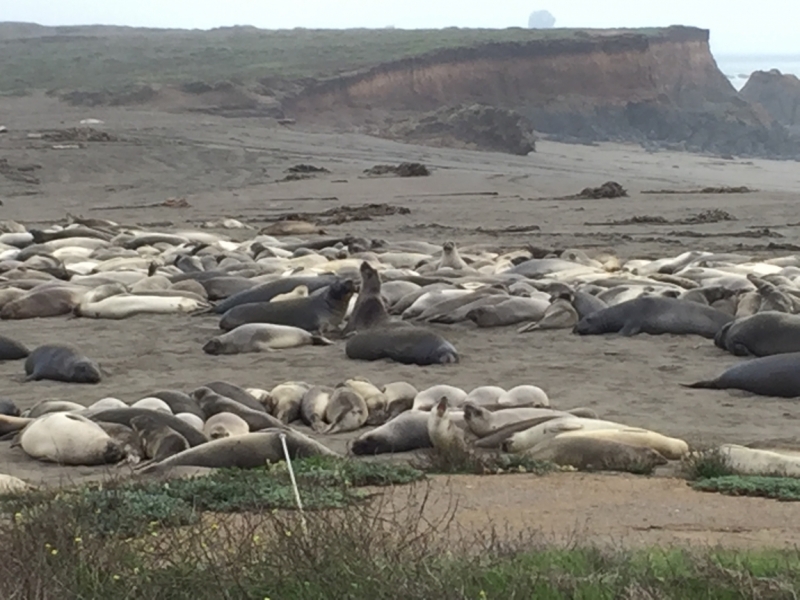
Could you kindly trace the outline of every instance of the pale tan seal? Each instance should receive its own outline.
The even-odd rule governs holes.
[[[329,434],[345,432],[357,430],[365,424],[368,416],[368,409],[363,397],[347,386],[343,385],[334,389],[326,406],[325,419],[329,425],[322,432]]]
[[[512,405],[516,407],[521,407],[525,406],[532,407],[549,407],[550,403],[549,398],[542,388],[532,385],[519,385],[510,389],[503,395],[497,399],[497,404],[504,405]]]
[[[556,437],[589,437],[595,439],[606,439],[633,446],[651,448],[669,460],[679,460],[689,452],[689,446],[684,440],[668,437],[658,433],[644,429],[635,428],[619,429],[580,430],[561,433]]]
[[[554,417],[568,417],[568,413],[548,408],[538,408],[528,407],[503,409],[492,411],[471,402],[466,402],[463,406],[465,420],[469,430],[479,438],[483,438],[510,424],[548,416]]]
[[[639,473],[648,472],[657,466],[667,464],[667,459],[651,448],[626,444],[613,440],[588,437],[558,436],[542,442],[528,451],[526,455],[535,460],[550,462],[562,466],[570,466],[581,471],[617,471]]]
[[[164,412],[172,415],[172,411],[169,405],[164,401],[159,398],[153,397],[146,397],[137,401],[130,406],[133,408],[139,408]]]
[[[290,381],[275,386],[269,393],[268,399],[265,402],[269,412],[283,423],[290,423],[300,418],[301,407],[304,395],[313,387],[309,383]]]
[[[210,417],[203,426],[203,431],[210,440],[226,437],[232,437],[246,434],[250,432],[249,427],[246,421],[237,415],[229,412],[220,412]]]
[[[430,411],[436,405],[443,396],[447,397],[448,405],[455,408],[461,405],[468,395],[464,390],[456,387],[444,384],[440,384],[428,388],[419,392],[415,398],[412,408],[414,410]]]
[[[293,299],[298,298],[303,298],[308,297],[309,293],[309,288],[305,285],[299,285],[289,292],[283,294],[279,294],[271,298],[268,302],[279,302]]]
[[[24,493],[33,489],[33,486],[19,478],[5,474],[0,474],[0,495]]]
[[[80,411],[84,409],[83,405],[74,402],[55,400],[45,400],[37,403],[29,409],[22,412],[21,416],[24,417],[34,419],[49,413],[60,412],[71,412]]]
[[[366,424],[369,425],[376,425],[385,421],[386,417],[387,400],[385,394],[367,379],[362,377],[355,377],[345,381],[344,384],[352,389],[363,398],[367,406],[369,413]]]
[[[45,415],[28,424],[20,434],[20,445],[29,456],[40,460],[70,465],[97,465],[118,462],[124,458],[124,451],[118,442],[112,438],[96,423],[84,417],[71,413],[58,412]]]
[[[517,432],[504,442],[502,447],[505,452],[516,453],[523,452],[546,440],[568,431],[606,429],[625,429],[631,427],[624,424],[596,419],[588,419],[572,416],[550,420],[523,431]]]
[[[524,325],[517,330],[519,333],[528,332],[536,330],[555,329],[570,329],[577,325],[579,318],[578,313],[573,305],[573,294],[570,292],[562,292],[554,296],[551,303],[540,320],[536,322]]]
[[[438,451],[448,453],[455,453],[459,452],[466,453],[468,450],[466,441],[463,430],[454,423],[450,419],[447,397],[443,396],[429,413],[427,425],[428,433],[433,448]]]
[[[381,389],[386,399],[386,415],[388,420],[407,410],[412,409],[415,399],[419,392],[414,386],[407,382],[401,381],[385,384]]]
[[[293,326],[264,323],[248,323],[239,326],[223,334],[211,338],[202,348],[205,353],[213,355],[226,355],[261,352],[271,352],[277,350],[313,345],[326,346],[334,343],[320,334],[313,334],[303,329]]]
[[[314,386],[307,391],[303,396],[301,402],[301,419],[316,432],[321,432],[326,428],[325,418],[327,407],[334,389],[326,386]]]

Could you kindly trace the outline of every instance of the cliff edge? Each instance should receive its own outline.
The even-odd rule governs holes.
[[[750,102],[761,106],[768,113],[769,117],[796,132],[800,132],[800,80],[797,76],[790,74],[782,74],[777,68],[769,71],[757,71],[752,74],[740,92],[741,96]]]
[[[403,113],[438,110],[444,107],[477,103],[512,110],[531,120],[537,132],[566,141],[637,141],[647,145],[726,154],[778,157],[796,157],[800,149],[784,129],[739,95],[716,64],[709,48],[709,30],[676,26],[645,33],[600,30],[575,32],[571,37],[538,38],[527,41],[484,43],[468,47],[443,49],[308,84],[297,96],[283,100],[286,114],[297,118],[326,111],[379,109]]]

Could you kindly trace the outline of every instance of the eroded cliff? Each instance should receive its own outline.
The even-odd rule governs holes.
[[[558,138],[586,141],[631,140],[693,150],[745,155],[794,156],[798,151],[785,130],[739,96],[717,66],[709,47],[709,31],[677,26],[644,33],[601,31],[576,32],[570,37],[480,45],[436,51],[419,57],[406,58],[308,85],[299,95],[283,102],[288,114],[300,118],[307,114],[344,109],[379,109],[402,112],[435,110],[443,107],[479,103],[515,110],[532,121],[537,131]]]

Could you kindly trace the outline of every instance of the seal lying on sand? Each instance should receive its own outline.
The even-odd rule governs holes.
[[[166,425],[183,436],[192,447],[204,444],[208,441],[205,435],[187,422],[173,415],[158,411],[129,407],[104,410],[91,414],[90,419],[95,422],[116,423],[132,427],[133,419],[140,416],[147,416],[160,425]]]
[[[634,446],[609,439],[586,437],[570,437],[558,436],[540,443],[525,454],[535,460],[551,462],[561,466],[570,466],[583,471],[617,471],[638,473],[651,471],[654,467],[667,464],[667,460],[655,450],[646,447]]]
[[[208,354],[215,355],[263,352],[309,345],[329,345],[333,342],[320,335],[314,335],[305,330],[296,327],[266,323],[248,323],[235,328],[226,333],[211,339],[203,346],[203,351]]]
[[[450,364],[459,362],[458,352],[452,344],[436,333],[424,328],[400,323],[371,328],[357,333],[346,341],[345,351],[348,359],[373,361],[387,358],[403,364],[414,364],[422,366],[437,364]]]
[[[732,321],[722,327],[714,338],[715,345],[737,356],[765,356],[788,353],[800,352],[800,316],[776,311],[765,311],[743,318]]]
[[[365,433],[352,442],[350,450],[354,455],[369,455],[385,453],[403,452],[432,447],[432,443],[428,431],[428,420],[431,414],[426,411],[418,411],[410,410],[402,413],[374,430]]]
[[[36,459],[70,465],[97,465],[118,462],[124,458],[124,451],[121,445],[107,434],[97,423],[77,414],[60,412],[43,415],[32,422],[20,433],[20,444],[25,453]]]
[[[305,298],[299,298],[275,303],[265,302],[239,305],[224,314],[219,325],[222,330],[229,331],[247,323],[270,323],[297,327],[313,333],[320,333],[337,328],[344,319],[349,301],[355,290],[354,283],[350,279],[343,281],[336,281],[329,286],[321,289]]]
[[[23,344],[11,338],[0,335],[0,361],[11,360],[20,360],[29,356],[30,352],[28,348]]]
[[[290,430],[269,430],[237,436],[220,438],[172,456],[161,462],[148,465],[140,471],[144,473],[161,472],[176,466],[191,466],[215,468],[231,468],[248,469],[262,467],[268,462],[284,461],[285,457],[280,436],[281,432],[286,435],[286,444],[290,458],[295,459],[316,456],[337,456],[337,454],[314,440],[298,432]]]
[[[78,348],[70,344],[46,344],[36,348],[27,358],[25,363],[26,381],[48,379],[56,381],[76,383],[99,383],[101,379],[101,372],[98,364],[85,356]]]
[[[141,415],[131,419],[131,426],[138,436],[145,457],[156,461],[160,461],[189,448],[189,444],[185,437],[164,423],[158,421],[149,415]]]
[[[730,368],[714,379],[688,384],[679,384],[686,388],[714,389],[738,389],[750,392],[756,395],[790,398],[800,397],[800,352],[795,352],[761,357],[746,361]]]
[[[731,315],[707,306],[695,302],[665,297],[643,296],[614,305],[591,314],[580,320],[572,331],[581,335],[590,335],[618,333],[624,336],[630,336],[642,333],[657,335],[666,333],[677,334],[696,334],[712,340],[720,328],[733,319]]]

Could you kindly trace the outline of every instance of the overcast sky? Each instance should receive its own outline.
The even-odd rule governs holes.
[[[480,27],[497,28],[526,25],[528,16],[533,10],[548,9],[557,18],[556,27],[619,27],[664,26],[672,24],[692,25],[710,29],[712,49],[715,53],[800,54],[800,37],[796,31],[800,22],[800,1],[796,0],[645,0],[497,0],[489,1],[431,0],[208,0],[0,0],[0,21],[28,21],[47,25],[104,24],[157,27],[206,28],[228,25],[250,25],[271,29],[302,27],[313,28],[383,27],[391,25],[400,28]]]

